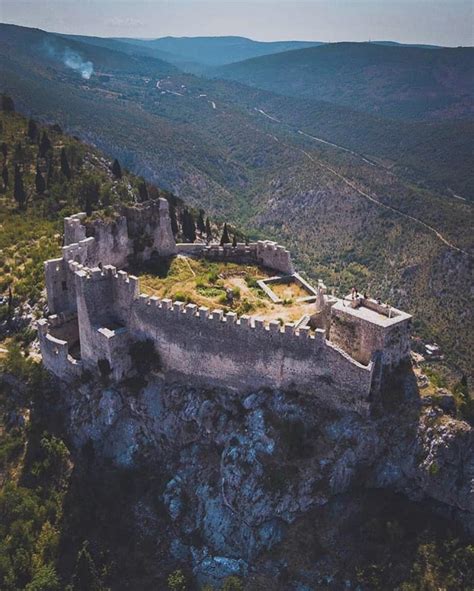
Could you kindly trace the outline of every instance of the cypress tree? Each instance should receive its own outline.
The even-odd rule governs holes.
[[[14,112],[15,108],[13,100],[10,96],[3,94],[2,93],[1,100],[1,107],[2,111],[7,112]]]
[[[138,190],[139,196],[139,201],[143,203],[143,202],[148,201],[149,197],[147,188],[145,180],[139,184]]]
[[[2,155],[3,153],[3,160],[5,163],[8,153],[8,145],[4,142],[3,141],[0,148],[1,150]]]
[[[24,209],[26,202],[26,194],[24,189],[23,180],[22,174],[18,165],[19,164],[15,164],[14,175],[14,198],[17,202],[20,209]]]
[[[183,213],[183,217],[182,228],[184,237],[190,242],[194,242],[196,238],[196,227],[192,213],[185,209]]]
[[[206,228],[203,215],[204,214],[203,210],[200,210],[199,215],[197,222],[197,226],[202,236],[206,230]]]
[[[50,189],[55,177],[54,163],[53,160],[52,155],[48,158],[47,165],[46,182],[46,186],[48,190]]]
[[[15,144],[15,149],[13,157],[14,162],[21,164],[23,164],[25,159],[25,154],[24,150],[23,145],[21,142],[17,142],[16,146]]]
[[[227,224],[225,223],[224,225],[223,232],[220,243],[222,247],[225,243],[226,244],[230,243],[230,240],[228,232]]]
[[[211,241],[213,237],[212,235],[212,231],[209,218],[207,218],[206,221],[206,232],[207,240],[210,241]]]
[[[116,158],[113,162],[111,170],[112,170],[112,174],[118,179],[121,179],[122,177],[122,172],[120,164],[118,160]]]
[[[235,248],[237,245],[237,241],[235,233],[233,236],[232,245]]]
[[[37,140],[38,134],[38,127],[35,121],[31,118],[30,118],[28,122],[28,129],[27,134],[29,138],[33,142]]]
[[[42,158],[46,157],[49,151],[52,150],[52,145],[46,132],[44,131],[43,131],[39,145],[39,149],[38,156]]]
[[[175,206],[171,203],[169,203],[169,210],[171,225],[172,231],[174,236],[176,237],[179,231],[178,223],[177,221],[176,210]]]
[[[5,163],[2,170],[2,177],[4,188],[5,191],[8,187],[9,181],[9,175],[7,167]]]
[[[71,179],[71,171],[65,149],[64,150],[64,146],[61,150],[60,155],[60,166],[62,174],[69,180]]]
[[[97,570],[92,557],[89,551],[87,542],[84,542],[81,549],[78,554],[74,572],[71,581],[71,586],[73,591],[100,591],[101,585]]]
[[[36,171],[35,182],[36,192],[39,194],[45,193],[44,192],[46,188],[46,184],[38,165],[37,164]]]

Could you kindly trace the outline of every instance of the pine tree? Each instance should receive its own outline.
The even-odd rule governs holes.
[[[23,180],[22,174],[18,165],[19,164],[15,164],[14,175],[14,198],[17,202],[20,209],[24,209],[26,202],[26,194],[24,189]]]
[[[8,169],[6,165],[4,165],[2,171],[2,177],[4,188],[5,191],[8,187],[9,183],[9,176]]]
[[[60,166],[62,174],[69,180],[71,179],[71,171],[68,160],[66,152],[64,148],[62,148],[60,154]]]
[[[113,162],[111,170],[116,179],[121,179],[122,177],[122,172],[120,164],[118,160],[116,158]]]
[[[1,110],[5,112],[14,112],[15,108],[13,100],[10,96],[3,94],[2,93],[1,100]]]
[[[230,243],[230,240],[228,232],[227,224],[225,223],[224,225],[223,232],[220,243],[222,247],[225,243],[226,244]]]
[[[43,194],[46,188],[46,184],[39,167],[38,164],[36,168],[35,182],[36,192],[39,194]]]
[[[143,181],[139,184],[138,190],[139,196],[139,201],[142,203],[148,201],[149,197],[146,183],[147,182]]]
[[[210,241],[213,239],[211,226],[209,218],[207,218],[206,221],[206,232],[207,240]]]
[[[232,245],[234,249],[237,245],[237,241],[235,233],[233,236]]]
[[[171,224],[171,228],[174,236],[176,237],[179,231],[178,223],[177,221],[176,210],[175,206],[171,203],[169,203],[169,211]]]
[[[206,228],[203,215],[204,214],[203,210],[200,210],[197,222],[197,227],[201,234],[202,236],[206,230]]]
[[[46,157],[49,151],[52,150],[52,145],[46,131],[43,131],[39,145],[39,149],[38,156],[42,158]]]
[[[27,134],[30,140],[34,142],[37,140],[38,134],[38,127],[36,123],[33,119],[30,118],[28,122],[28,129]]]
[[[81,549],[78,554],[74,572],[71,581],[71,586],[73,591],[99,591],[102,587],[95,564],[88,548],[88,543],[84,542]]]

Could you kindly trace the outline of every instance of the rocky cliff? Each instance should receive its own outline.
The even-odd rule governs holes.
[[[63,393],[67,428],[74,446],[126,472],[140,468],[143,474],[154,475],[153,484],[131,497],[133,520],[146,538],[159,542],[162,564],[189,564],[199,583],[214,583],[229,575],[278,577],[289,566],[276,557],[306,520],[321,528],[335,510],[342,520],[353,518],[354,499],[363,491],[390,490],[434,508],[440,514],[461,520],[469,533],[474,531],[474,436],[470,426],[449,416],[439,406],[421,404],[413,373],[401,373],[385,392],[385,397],[368,420],[354,413],[339,412],[322,407],[315,397],[280,391],[257,391],[243,398],[223,390],[207,390],[165,383],[159,374],[152,375],[142,390],[84,384]],[[333,578],[335,552],[330,561],[325,557],[290,572],[289,580],[326,581],[330,588],[339,589],[353,583],[341,579],[344,568]],[[334,522],[330,537],[335,545]]]

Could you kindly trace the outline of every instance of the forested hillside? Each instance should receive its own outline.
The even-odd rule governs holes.
[[[397,119],[429,120],[472,117],[474,113],[472,101],[474,90],[473,62],[474,48],[447,48],[431,49],[370,43],[337,43],[256,58],[225,66],[215,72],[216,76],[230,79],[288,96],[331,102],[369,113]]]
[[[108,216],[119,205],[164,197],[169,200],[175,229],[180,239],[188,239],[186,222],[191,219],[191,233],[195,232],[196,222],[203,218],[184,207],[181,201],[169,193],[157,188],[125,170],[117,160],[113,160],[63,132],[57,124],[45,126],[14,112],[14,104],[10,97],[2,96],[0,116],[0,165],[1,169],[0,196],[0,298],[0,319],[3,323],[10,317],[10,329],[28,327],[24,335],[27,340],[34,334],[28,326],[31,314],[38,315],[42,312],[44,279],[44,261],[59,255],[62,242],[63,218],[81,210],[92,216]],[[14,309],[18,318],[12,318]],[[182,220],[186,221],[182,233]],[[2,323],[3,330],[9,326]]]

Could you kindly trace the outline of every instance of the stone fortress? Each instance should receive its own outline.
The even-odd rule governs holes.
[[[87,219],[83,212],[65,219],[63,257],[45,262],[46,287],[50,317],[37,322],[44,366],[62,380],[69,381],[79,378],[85,370],[96,373],[105,366],[111,378],[118,382],[134,373],[130,346],[138,341],[151,340],[160,359],[162,370],[168,378],[184,380],[194,384],[230,388],[243,392],[265,388],[279,388],[310,394],[332,406],[366,414],[390,372],[410,357],[410,315],[373,300],[353,294],[343,299],[328,295],[322,282],[315,289],[296,273],[288,249],[269,241],[223,246],[203,243],[177,244],[172,233],[167,200],[160,200],[139,205],[125,206],[111,220]],[[181,256],[259,265],[274,272],[276,276],[259,283],[272,301],[278,301],[271,289],[272,282],[297,281],[306,291],[314,312],[295,323],[282,324],[278,321],[227,312],[140,294],[138,278],[119,269],[127,268],[132,257],[145,261],[153,256],[166,257]]]

